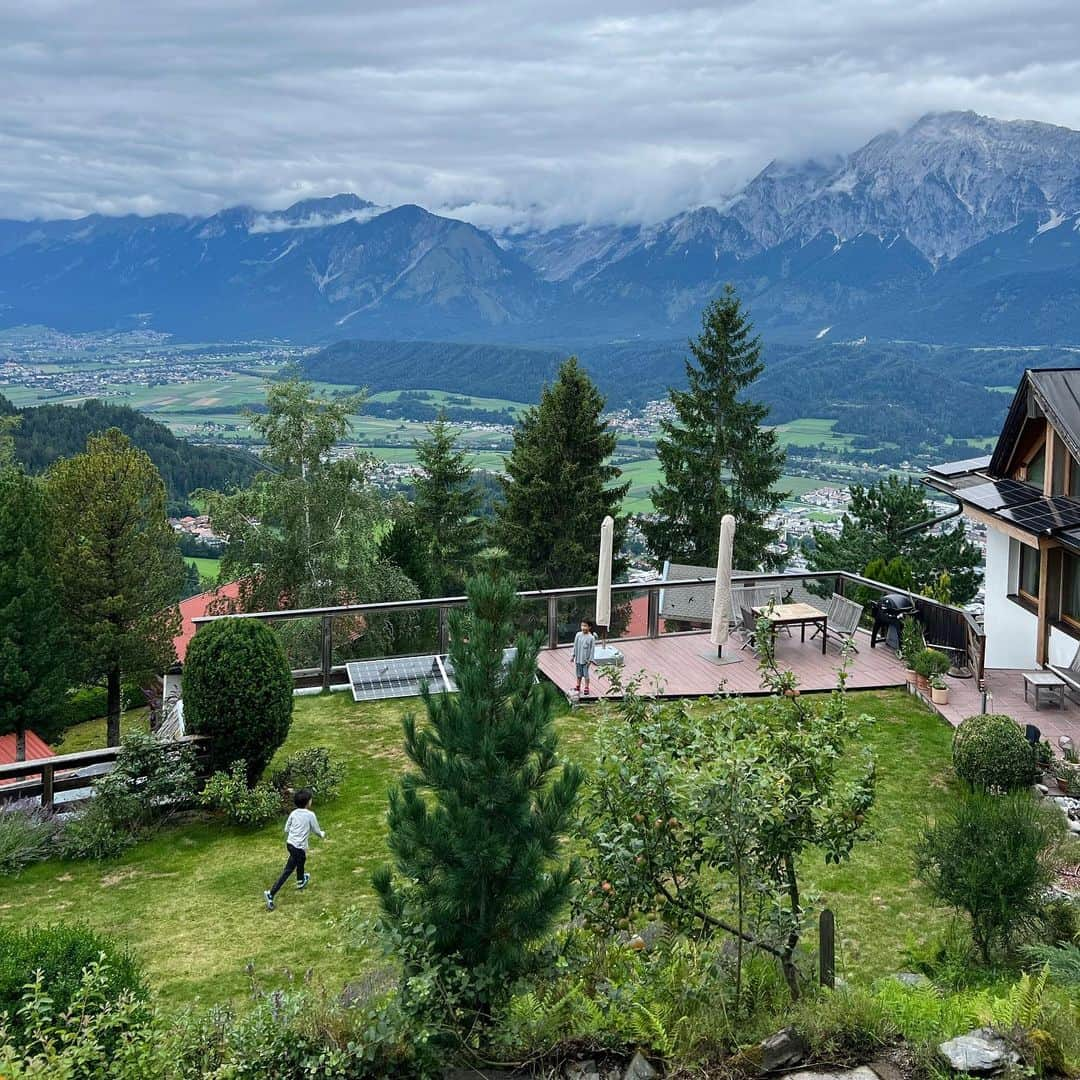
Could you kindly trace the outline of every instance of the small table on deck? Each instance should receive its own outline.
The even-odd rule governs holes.
[[[1027,703],[1029,689],[1033,690],[1034,704],[1036,711],[1040,710],[1041,692],[1046,692],[1046,699],[1053,703],[1056,695],[1056,702],[1059,708],[1065,709],[1065,682],[1053,673],[1045,671],[1023,672],[1024,688],[1024,699]]]
[[[753,608],[755,614],[769,619],[772,625],[774,634],[778,627],[783,626],[799,625],[801,629],[801,641],[805,642],[806,625],[816,626],[821,632],[822,640],[822,653],[826,653],[827,637],[827,614],[809,604],[797,603],[766,605]]]

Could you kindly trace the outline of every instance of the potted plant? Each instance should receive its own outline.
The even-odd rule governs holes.
[[[931,696],[934,704],[943,705],[948,704],[949,696],[949,690],[942,674],[935,674],[930,677]]]
[[[944,675],[952,664],[949,657],[941,651],[931,648],[926,648],[916,655],[914,665],[919,690],[925,692],[930,690],[930,678],[935,675]]]
[[[903,619],[900,640],[900,655],[905,664],[905,673],[908,684],[912,686],[916,685],[917,675],[914,667],[915,657],[926,648],[921,626],[917,618],[909,617]]]
[[[1053,770],[1059,789],[1066,794],[1071,794],[1076,791],[1080,791],[1080,765],[1076,751],[1071,747],[1063,748],[1063,756],[1055,760],[1053,764]]]

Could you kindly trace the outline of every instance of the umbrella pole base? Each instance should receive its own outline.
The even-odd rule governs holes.
[[[737,655],[723,656],[723,646],[718,646],[715,652],[709,652],[702,654],[703,658],[718,666],[724,666],[743,662],[744,657]]]

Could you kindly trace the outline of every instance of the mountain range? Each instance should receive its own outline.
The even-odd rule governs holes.
[[[310,200],[273,213],[240,206],[201,219],[174,214],[28,222],[0,220],[0,327],[38,322],[69,331],[145,325],[186,339],[283,338],[319,342],[343,339],[431,339],[545,344],[683,336],[697,327],[701,307],[729,281],[735,284],[765,337],[788,341],[885,339],[964,344],[1080,344],[1080,133],[1063,127],[953,112],[927,115],[904,131],[881,134],[847,157],[769,165],[742,189],[715,206],[695,207],[659,223],[628,226],[585,224],[496,234],[416,206],[380,207],[353,194]]]

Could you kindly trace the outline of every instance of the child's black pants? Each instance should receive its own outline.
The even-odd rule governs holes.
[[[295,870],[298,883],[303,881],[307,851],[287,843],[289,856],[282,873],[270,892],[272,896],[278,892]]]

